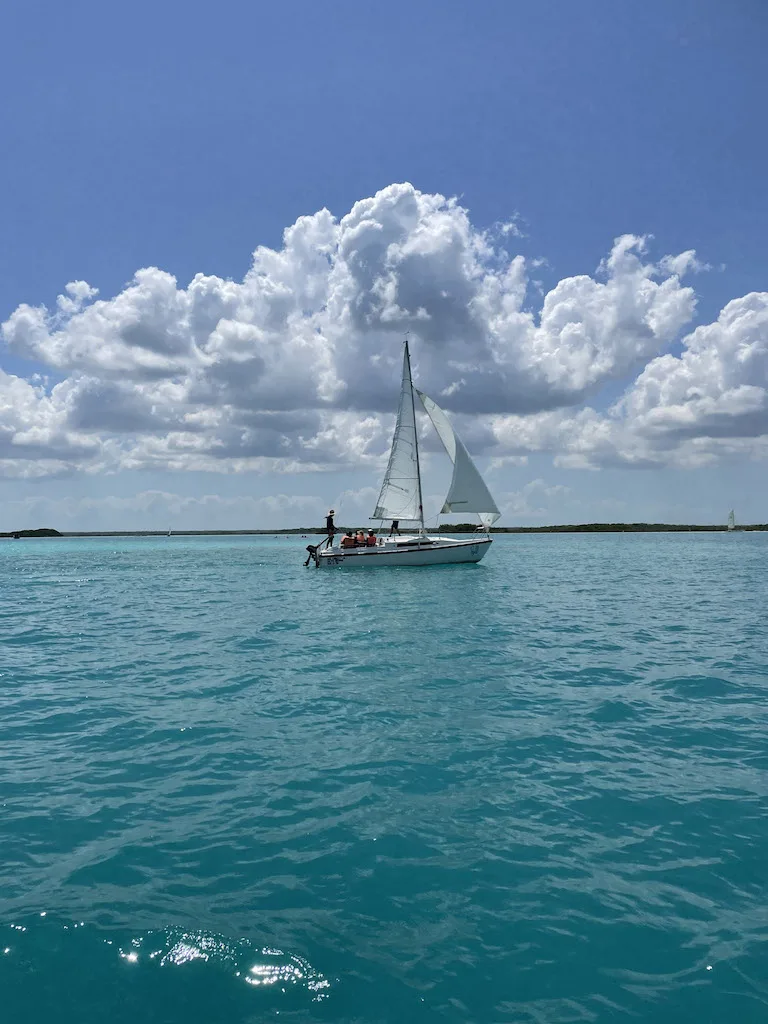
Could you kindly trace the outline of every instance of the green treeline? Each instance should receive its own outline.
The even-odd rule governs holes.
[[[8,533],[0,533],[0,538],[6,538],[15,539],[41,537],[60,537],[64,535],[54,529],[43,528],[43,529],[24,530],[12,531]]]
[[[536,527],[491,527],[491,533],[585,533],[644,532],[728,532],[727,525],[710,525],[647,523],[591,523],[585,524],[556,525]],[[444,524],[439,528],[441,532],[455,533],[474,532],[478,529],[476,524],[460,524],[448,526]],[[734,531],[768,531],[768,524],[737,525]]]
[[[727,532],[727,525],[689,525],[654,523],[589,523],[542,526],[538,527],[492,527],[490,533],[495,534],[558,533],[684,532]],[[73,537],[158,537],[167,535],[167,531],[104,531],[60,532],[54,529],[37,529],[12,531],[8,533],[0,533],[0,538]],[[288,535],[325,536],[325,530],[321,527],[303,527],[294,529],[272,530],[259,529],[243,530],[183,530],[173,531],[173,536],[199,536]],[[460,524],[443,524],[434,531],[449,534],[473,533],[477,531],[477,524],[464,523]],[[734,532],[768,531],[768,524],[736,525]],[[337,533],[347,532],[348,527],[337,527]],[[380,533],[389,532],[385,527]]]

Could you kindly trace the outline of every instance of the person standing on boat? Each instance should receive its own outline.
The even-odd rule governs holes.
[[[332,508],[326,516],[326,530],[328,537],[326,547],[330,547],[332,546],[335,534],[335,529],[334,518],[335,512]]]
[[[392,519],[391,526],[389,536],[395,535],[399,535],[400,531],[399,530],[399,520]]]

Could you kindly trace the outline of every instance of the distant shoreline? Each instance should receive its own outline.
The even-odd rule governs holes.
[[[724,525],[674,524],[652,523],[591,523],[526,527],[503,527],[491,528],[491,534],[572,533],[638,533],[685,532],[741,532],[768,531],[768,524],[750,524],[738,525],[731,531]],[[144,531],[60,531],[46,528],[35,530],[19,530],[0,534],[0,539],[92,538],[143,537],[159,537],[168,536],[168,530]],[[326,536],[325,529],[313,527],[303,527],[294,529],[201,530],[173,530],[172,536],[190,537],[199,536]],[[476,532],[476,524],[454,524],[449,526],[444,525],[433,531],[447,534]],[[337,527],[337,534],[345,532],[348,527]]]

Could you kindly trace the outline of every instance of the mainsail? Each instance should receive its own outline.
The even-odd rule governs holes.
[[[441,513],[460,513],[469,512],[478,514],[485,525],[489,526],[499,518],[500,514],[495,502],[463,443],[457,435],[443,410],[429,397],[417,390],[420,399],[446,451],[453,463],[453,474],[451,484]]]
[[[400,398],[395,429],[389,461],[377,505],[372,518],[423,522],[420,476],[418,458],[418,444],[409,353],[407,342],[405,346]]]

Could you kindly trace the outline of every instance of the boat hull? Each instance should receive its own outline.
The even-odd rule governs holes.
[[[426,538],[424,542],[410,542],[386,543],[377,547],[348,549],[334,548],[318,551],[318,567],[337,568],[373,568],[389,566],[422,566],[479,562],[486,554],[492,542],[490,537],[485,537],[459,541],[442,538]]]

